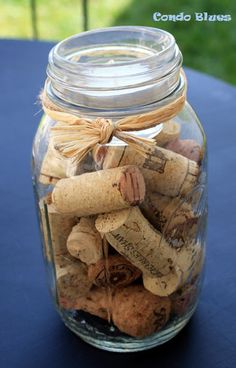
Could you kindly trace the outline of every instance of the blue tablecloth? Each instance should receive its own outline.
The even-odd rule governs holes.
[[[236,366],[236,205],[236,88],[209,76],[187,69],[189,92],[189,100],[198,113],[208,137],[209,151],[209,224],[206,275],[200,304],[196,313],[188,325],[176,338],[162,346],[146,352],[127,354],[118,354],[100,351],[84,343],[65,327],[54,309],[46,284],[46,275],[42,259],[31,184],[30,162],[32,141],[41,115],[40,106],[36,104],[38,92],[43,87],[48,52],[52,44],[43,42],[0,40],[0,79],[1,83],[0,116],[1,122],[0,129],[0,193],[1,197],[0,226],[0,277],[1,281],[0,324],[0,367],[5,368],[49,368],[121,367],[119,366],[174,368],[232,368]]]

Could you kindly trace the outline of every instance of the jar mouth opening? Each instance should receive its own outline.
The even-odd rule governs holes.
[[[50,51],[47,72],[48,78],[51,83],[51,89],[54,94],[61,99],[78,106],[96,108],[103,106],[107,108],[118,108],[148,104],[160,100],[169,95],[178,87],[182,62],[182,55],[174,38],[170,33],[157,28],[137,26],[121,26],[94,30],[75,35],[60,42]]]
[[[108,68],[112,67],[115,68],[126,64],[130,66],[135,66],[136,63],[142,61],[149,62],[156,61],[157,63],[161,56],[171,50],[175,44],[175,38],[169,32],[159,29],[151,27],[131,26],[118,26],[116,27],[112,27],[100,29],[97,29],[81,33],[67,38],[58,43],[52,50],[54,59],[62,62],[70,68],[86,69],[95,65],[100,68]],[[138,51],[137,48],[142,49],[143,55],[139,50],[139,57],[136,56],[135,60],[131,60],[127,59],[122,61],[115,61],[113,64],[109,63],[105,60],[101,62],[97,61],[96,63],[81,59],[91,47],[84,43],[88,37],[96,36],[94,40],[94,45],[99,45],[100,41],[99,39],[109,34],[110,37],[112,31],[117,32],[122,39],[122,34],[136,34],[136,36],[140,35],[140,42],[138,42],[134,45],[130,40],[126,40],[126,46],[133,47],[133,51]],[[144,33],[154,38],[156,43],[145,45],[145,41],[141,38]],[[80,53],[76,59],[75,46],[79,50],[80,48]],[[104,51],[104,46],[108,48],[110,44],[104,45],[104,42],[101,46],[101,51]],[[121,41],[119,40],[116,47],[121,48]],[[110,38],[114,46],[115,40]],[[100,51],[98,47],[96,51]]]
[[[98,87],[103,84],[102,81],[110,79],[116,80],[116,87],[123,86],[125,82],[120,78],[127,78],[135,85],[137,80],[131,81],[139,76],[146,80],[159,78],[167,74],[179,64],[182,63],[182,56],[173,36],[168,32],[156,28],[135,26],[126,26],[124,27],[113,27],[94,30],[75,35],[60,42],[50,51],[47,72],[48,76],[52,79],[60,81],[69,81],[73,79],[74,86]],[[85,82],[81,79],[86,78],[86,84]]]

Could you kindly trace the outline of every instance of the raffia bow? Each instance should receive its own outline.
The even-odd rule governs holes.
[[[40,96],[41,101],[44,112],[53,120],[59,122],[55,126],[51,128],[51,136],[54,147],[62,156],[72,159],[73,164],[77,164],[98,144],[105,144],[109,142],[113,136],[125,142],[141,154],[144,155],[153,150],[155,145],[155,140],[134,136],[128,132],[142,130],[150,128],[167,121],[171,119],[181,111],[184,105],[186,97],[186,87],[183,91],[182,95],[172,102],[158,109],[139,115],[133,115],[120,119],[114,123],[111,119],[97,118],[95,120],[87,119],[65,112],[48,98],[45,87]]]

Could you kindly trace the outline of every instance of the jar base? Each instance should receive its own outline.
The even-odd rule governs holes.
[[[99,329],[88,325],[86,321],[82,319],[79,324],[73,316],[73,313],[68,313],[68,311],[59,310],[59,313],[63,321],[67,327],[79,337],[86,342],[91,345],[100,349],[113,352],[134,352],[146,350],[150,349],[163,344],[171,339],[177,335],[185,326],[188,322],[192,316],[196,308],[196,304],[184,317],[179,318],[167,325],[165,329],[150,336],[142,339],[134,338],[124,334],[120,334],[119,336],[109,336],[103,332],[99,331]],[[113,325],[109,328],[113,331]]]

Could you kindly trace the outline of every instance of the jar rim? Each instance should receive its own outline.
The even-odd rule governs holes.
[[[150,104],[171,94],[178,86],[180,82],[180,69],[182,65],[182,55],[173,35],[161,29],[151,27],[135,26],[118,26],[98,29],[74,35],[60,42],[52,48],[49,54],[47,73],[51,86],[51,90],[57,97],[74,105],[96,109],[104,107],[108,109],[117,109],[125,107]]]
[[[94,64],[89,62],[83,63],[79,63],[75,61],[66,59],[60,55],[60,49],[66,44],[71,41],[80,39],[85,37],[85,36],[98,34],[101,33],[111,32],[112,30],[125,32],[130,31],[134,31],[139,32],[143,29],[147,33],[155,35],[160,34],[165,35],[167,41],[169,41],[167,46],[155,54],[144,57],[142,60],[148,61],[156,59],[169,50],[175,45],[175,40],[174,36],[170,33],[162,29],[152,27],[138,26],[114,26],[112,27],[100,28],[87,31],[77,34],[71,36],[64,39],[55,45],[51,51],[55,54],[53,55],[58,61],[62,61],[68,65],[74,66],[82,68],[86,68],[90,66],[94,66]],[[110,64],[100,63],[96,63],[96,65],[102,68],[106,68],[110,67]],[[125,64],[131,65],[135,65],[137,62],[137,60],[127,60]],[[116,63],[111,66],[118,67],[121,66],[125,62]]]

